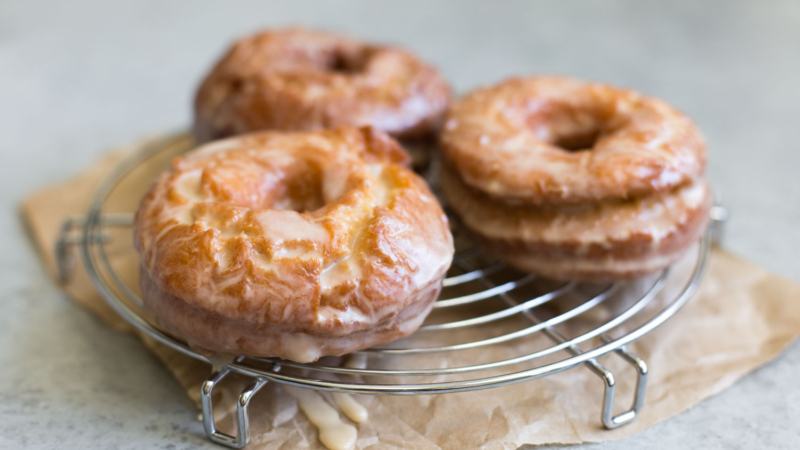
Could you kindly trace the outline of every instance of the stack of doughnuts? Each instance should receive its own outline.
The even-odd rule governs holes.
[[[454,251],[447,218],[425,182],[408,168],[408,157],[392,138],[371,128],[348,127],[312,132],[264,132],[212,142],[175,160],[171,169],[160,176],[143,199],[134,221],[135,245],[141,256],[141,285],[145,306],[163,327],[199,349],[236,355],[271,356],[307,363],[325,355],[340,355],[401,338],[416,330],[427,315],[437,297]]]
[[[662,269],[677,259],[699,236],[706,227],[712,194],[703,176],[706,160],[704,140],[691,120],[664,102],[628,90],[561,77],[513,78],[497,85],[473,91],[450,107],[440,142],[445,162],[440,185],[450,206],[475,237],[489,250],[517,268],[553,278],[595,281],[629,279]]]
[[[437,298],[454,253],[448,219],[425,181],[410,170],[409,150],[422,167],[439,138],[444,163],[439,182],[451,208],[482,246],[517,268],[554,278],[597,281],[634,278],[668,266],[696,240],[707,223],[712,194],[704,179],[705,145],[693,122],[663,102],[626,90],[564,78],[546,77],[514,79],[472,92],[448,108],[450,89],[436,70],[407,51],[319,31],[288,29],[261,33],[238,41],[205,77],[196,95],[194,135],[203,146],[175,160],[171,168],[157,179],[141,202],[134,224],[135,245],[141,257],[141,288],[145,306],[162,327],[200,350],[311,362],[328,355],[341,355],[407,336],[420,326]]]

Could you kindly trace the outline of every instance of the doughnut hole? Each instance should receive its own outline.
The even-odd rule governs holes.
[[[587,151],[592,149],[601,135],[601,130],[598,126],[594,128],[588,129],[557,136],[551,144],[569,152]]]
[[[353,191],[363,180],[363,175],[359,176],[358,165],[349,165],[347,161],[323,161],[313,157],[296,159],[289,161],[273,161],[267,158],[244,164],[239,158],[248,159],[249,155],[244,152],[236,152],[226,160],[203,170],[200,179],[200,191],[204,193],[207,199],[231,206],[252,209],[290,210],[300,213],[315,212]]]
[[[336,48],[326,62],[325,69],[328,71],[348,75],[353,75],[361,73],[365,70],[368,63],[374,53],[373,48],[365,47],[354,49]]]
[[[624,115],[618,113],[614,104],[593,99],[578,104],[570,103],[556,103],[548,104],[536,111],[528,117],[527,123],[534,131],[540,140],[566,152],[578,152],[592,150],[600,140],[617,130],[625,120]]]
[[[326,205],[326,201],[323,190],[322,171],[317,164],[299,164],[301,168],[288,174],[287,178],[283,179],[278,192],[267,198],[263,208],[281,210],[292,210],[300,213],[316,211]]]

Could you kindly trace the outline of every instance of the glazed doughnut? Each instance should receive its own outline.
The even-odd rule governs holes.
[[[445,168],[442,174],[441,187],[451,207],[478,242],[494,254],[519,269],[556,279],[593,281],[597,282],[635,278],[662,269],[678,259],[688,247],[698,239],[708,222],[708,212],[713,200],[709,187],[703,179],[664,194],[616,202],[600,202],[549,207],[506,204],[468,187],[450,169]]]
[[[134,224],[135,245],[141,257],[141,286],[145,307],[162,327],[200,349],[229,354],[274,357],[306,363],[327,355],[340,355],[404,337],[417,329],[432,307],[454,253],[447,217],[423,180],[405,167],[409,158],[392,138],[371,128],[348,127],[314,132],[264,132],[212,142],[175,160],[171,169],[159,177],[141,202]]]
[[[504,200],[530,204],[558,204],[621,199],[666,192],[690,182],[702,175],[705,165],[705,146],[701,135],[691,120],[662,101],[627,90],[560,77],[512,78],[495,86],[474,91],[450,107],[441,139],[442,153],[466,184],[490,195]]]
[[[438,71],[407,51],[394,47],[370,44],[333,33],[293,28],[264,32],[239,40],[205,77],[196,94],[194,133],[199,142],[260,130],[313,130],[346,125],[359,126],[370,125],[397,138],[412,141],[431,139],[437,133],[450,97],[449,86]]]
[[[478,240],[498,257],[520,269],[558,279],[601,281],[634,278],[663,268],[678,259],[705,229],[713,195],[703,177],[706,160],[704,141],[692,121],[662,101],[626,90],[559,77],[514,78],[498,85],[474,91],[450,107],[440,141],[445,163],[441,182],[443,193],[454,212]]]

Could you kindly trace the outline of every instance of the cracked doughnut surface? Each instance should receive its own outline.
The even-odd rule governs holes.
[[[395,47],[366,43],[340,34],[297,28],[289,28],[263,32],[237,41],[204,79],[196,93],[194,133],[199,142],[261,130],[313,130],[339,126],[372,126],[397,138],[415,140],[430,139],[438,130],[450,97],[449,86],[437,70],[407,51]]]
[[[339,355],[398,339],[416,330],[431,308],[453,256],[453,244],[446,216],[423,180],[405,167],[409,159],[395,141],[375,129],[350,127],[314,132],[265,132],[213,142],[175,160],[171,169],[159,177],[141,203],[135,219],[135,245],[142,258],[141,283],[145,305],[163,327],[199,348],[223,353],[278,357],[306,363],[327,355]]]
[[[661,100],[604,84],[589,83],[569,78],[540,76],[527,78],[513,78],[494,86],[477,89],[453,104],[449,109],[440,144],[445,158],[467,185],[505,201],[532,204],[562,204],[624,199],[665,192],[691,182],[703,174],[706,161],[705,144],[699,131],[691,120]]]

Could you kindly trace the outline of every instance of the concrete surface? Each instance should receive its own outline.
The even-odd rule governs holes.
[[[435,61],[460,92],[514,74],[542,72],[567,74],[629,86],[666,99],[695,118],[707,136],[710,154],[709,176],[731,210],[726,246],[786,277],[800,280],[800,197],[798,133],[800,126],[800,2],[787,1],[541,1],[385,1],[311,2],[201,1],[1,0],[0,7],[0,203],[4,211],[0,223],[0,448],[176,449],[217,448],[205,440],[195,411],[174,380],[134,338],[113,332],[70,303],[44,274],[15,212],[21,198],[38,187],[78,172],[110,147],[148,133],[182,128],[188,124],[190,98],[200,75],[234,37],[262,27],[285,24],[321,26],[367,38],[400,43]],[[719,396],[625,441],[586,447],[593,449],[755,448],[800,448],[800,385],[795,374],[800,367],[800,348],[794,344],[784,355]]]

